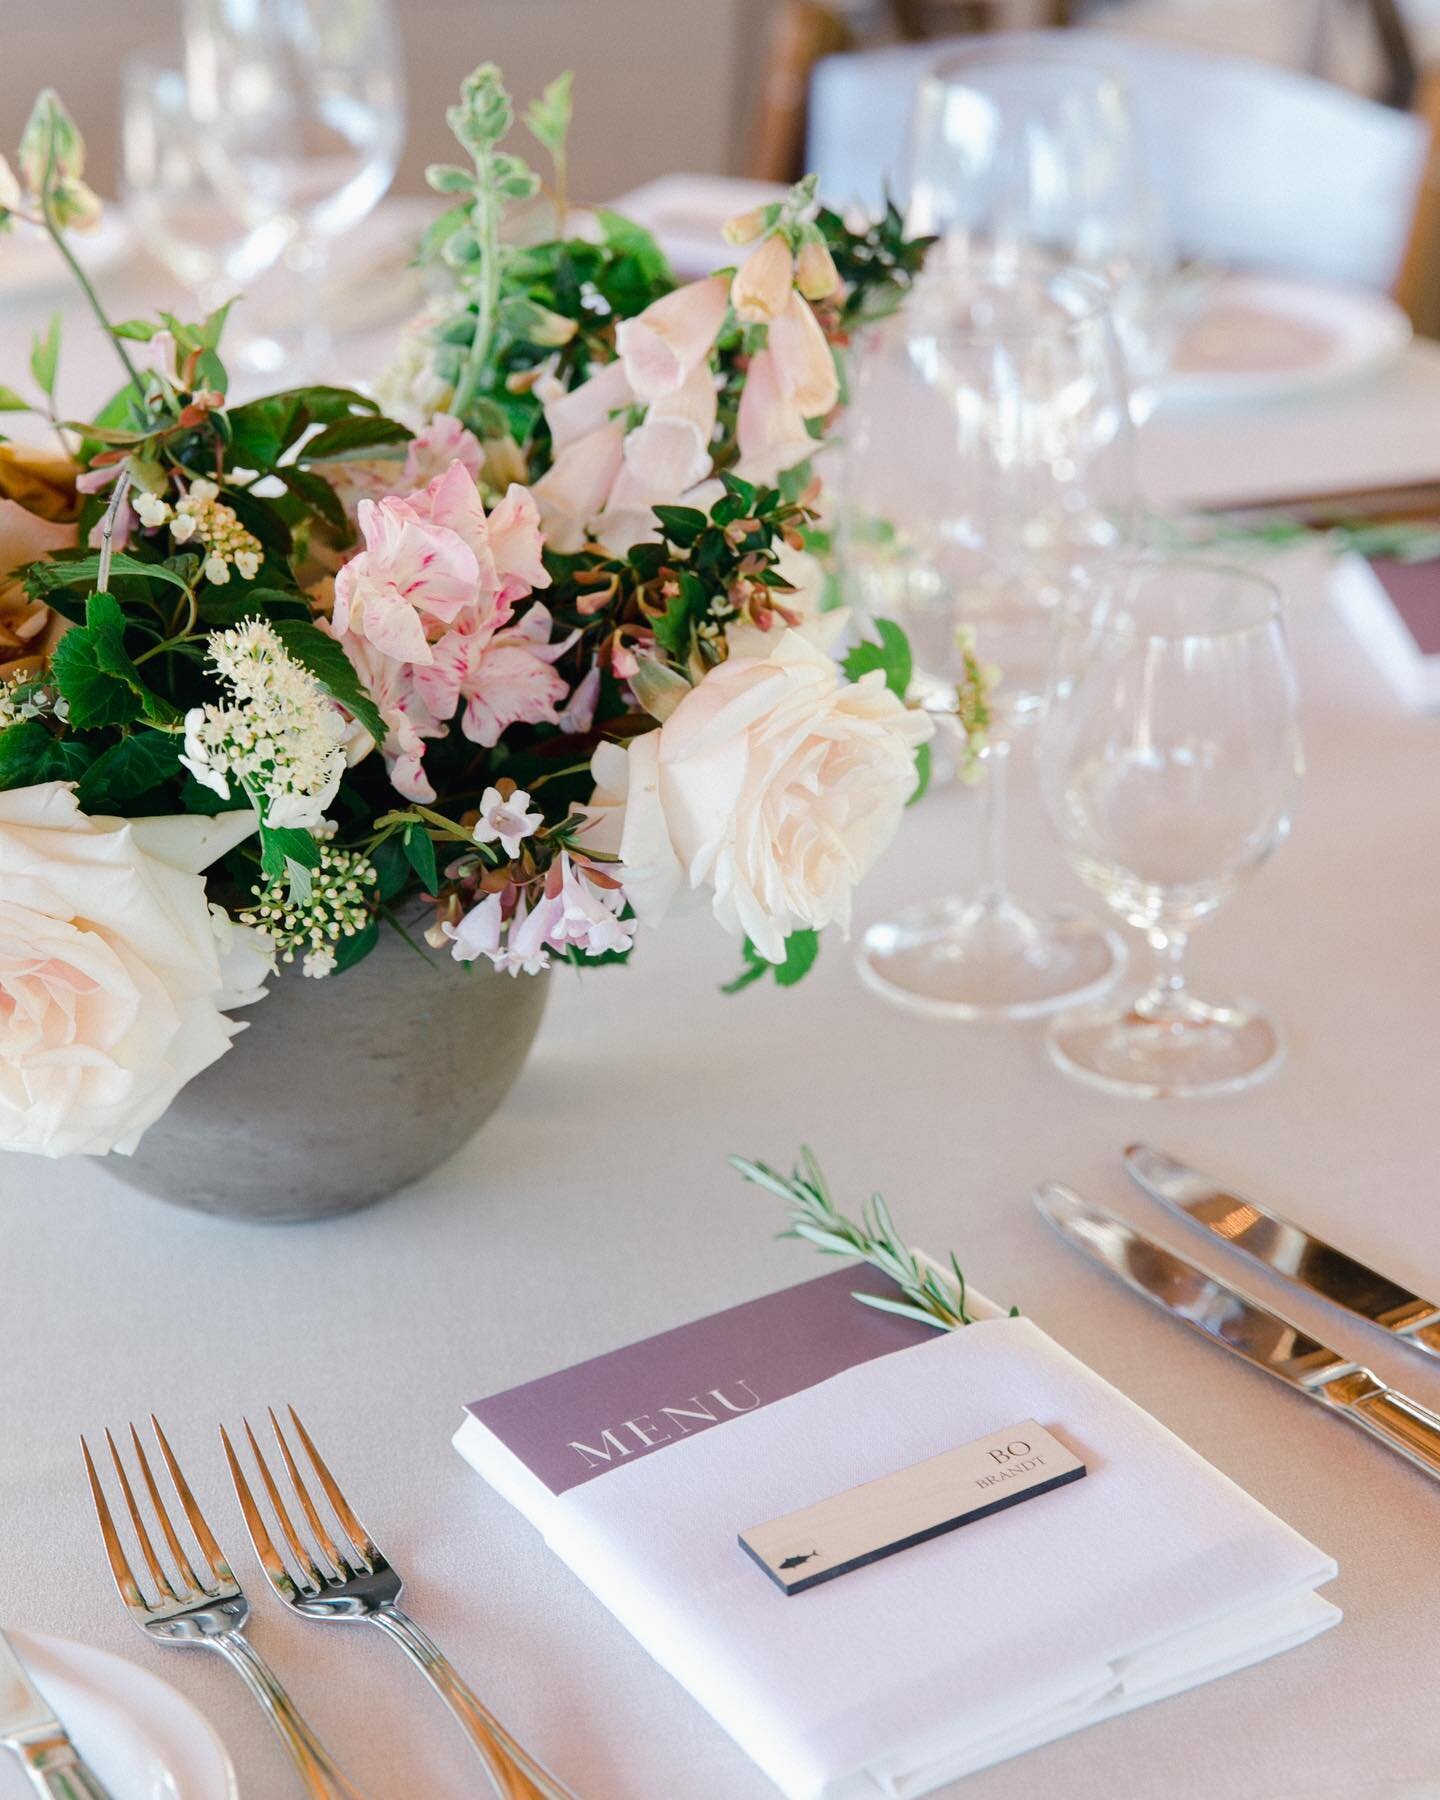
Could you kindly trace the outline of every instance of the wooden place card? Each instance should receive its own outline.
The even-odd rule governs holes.
[[[739,1533],[739,1544],[789,1596],[1084,1477],[1086,1465],[1033,1418]]]

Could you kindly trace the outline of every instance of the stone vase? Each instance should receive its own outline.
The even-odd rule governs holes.
[[[280,1223],[336,1216],[372,1205],[426,1174],[459,1149],[500,1105],[518,1075],[538,1029],[548,994],[548,976],[509,977],[480,962],[466,966],[433,951],[425,961],[395,930],[383,928],[375,951],[347,972],[320,980],[302,977],[297,965],[282,965],[263,1000],[239,1014],[249,1021],[228,1052],[188,1084],[130,1157],[111,1155],[105,1167],[128,1185],[176,1205],[257,1223]]]

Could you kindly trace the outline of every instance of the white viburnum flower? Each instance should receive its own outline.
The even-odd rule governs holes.
[[[346,768],[341,715],[310,673],[287,654],[271,626],[257,619],[210,636],[211,665],[232,691],[235,705],[193,707],[185,717],[185,746],[181,760],[200,783],[227,797],[235,784],[257,807],[268,826],[313,829],[323,823],[325,810],[334,799]]]
[[[152,529],[165,525],[173,518],[173,510],[162,496],[140,490],[133,493],[131,503],[143,526]]]
[[[472,834],[475,842],[482,845],[498,841],[507,857],[518,856],[522,840],[533,834],[543,822],[543,813],[526,811],[530,804],[530,795],[524,790],[515,790],[506,798],[496,786],[485,788],[480,805],[480,815]]]

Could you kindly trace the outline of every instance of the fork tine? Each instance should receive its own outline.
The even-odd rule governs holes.
[[[220,1433],[237,1500],[256,1554],[272,1587],[281,1599],[288,1604],[296,1598],[297,1586],[273,1542],[241,1466],[226,1428],[221,1424]]]
[[[349,1536],[359,1555],[374,1565],[384,1560],[373,1540],[346,1500],[293,1406],[289,1406],[287,1410],[323,1490],[342,1528]]]
[[[203,1584],[198,1580],[173,1526],[157,1486],[137,1430],[132,1422],[130,1429],[132,1442],[153,1509],[172,1556],[183,1578],[192,1589],[204,1592]]]
[[[107,1427],[105,1436],[142,1555],[161,1596],[177,1602],[179,1598],[156,1554],[112,1434]]]
[[[223,1585],[235,1585],[235,1578],[195,1499],[156,1416],[152,1412],[150,1422],[174,1488],[198,1544],[207,1561],[214,1579]]]
[[[273,1408],[267,1408],[274,1436],[293,1488],[319,1548],[338,1572],[345,1574],[349,1566],[342,1557],[315,1506],[301,1475]]]
[[[248,1419],[243,1421],[248,1441],[273,1511],[303,1577],[310,1579],[317,1590],[327,1585],[332,1576],[322,1573],[294,1525]],[[332,1557],[335,1575],[343,1577],[351,1573],[337,1557]]]
[[[82,1453],[105,1549],[115,1583],[125,1605],[133,1611],[147,1613],[151,1610],[134,1577],[117,1531],[86,1440],[81,1435]]]

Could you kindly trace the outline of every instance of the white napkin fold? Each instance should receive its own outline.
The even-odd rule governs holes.
[[[1336,1574],[1336,1565],[1024,1318],[985,1321],[871,1362],[557,1496],[516,1477],[517,1462],[488,1432],[461,1436],[464,1453],[539,1526],[551,1547],[793,1800],[907,1799],[1027,1748],[1296,1645],[1341,1616],[1313,1591]],[[1087,1478],[794,1596],[785,1596],[735,1543],[739,1531],[1033,1416],[1085,1459]]]

